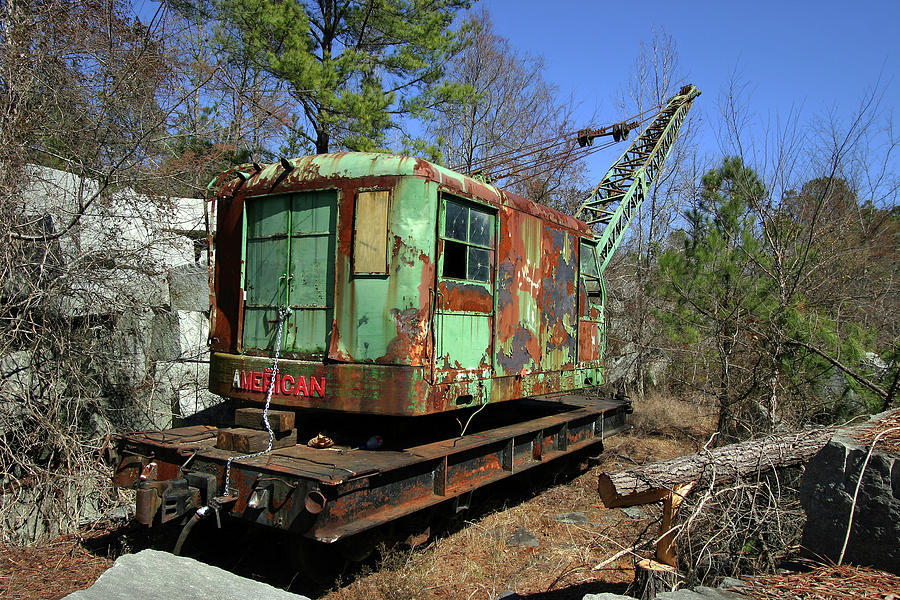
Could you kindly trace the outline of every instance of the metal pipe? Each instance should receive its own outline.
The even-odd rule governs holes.
[[[310,490],[305,499],[305,507],[308,512],[314,515],[319,515],[325,507],[327,503],[326,497],[318,490]]]

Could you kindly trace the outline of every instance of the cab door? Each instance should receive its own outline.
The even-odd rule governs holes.
[[[440,200],[437,251],[436,294],[434,328],[436,349],[434,359],[435,383],[492,377],[493,371],[494,283],[495,261],[496,213],[493,209],[449,194],[443,194]]]
[[[579,245],[579,299],[578,362],[580,368],[600,368],[605,346],[604,316],[605,286],[598,268],[596,253],[596,244],[582,240]],[[591,380],[584,384],[599,384],[599,371],[596,377],[587,372],[584,377]]]
[[[244,258],[242,276],[244,300],[242,340],[243,351],[250,354],[266,354],[275,350],[280,309],[290,309],[282,330],[280,351],[304,358],[317,359],[323,357],[327,348],[333,311],[337,191],[327,190],[251,198],[245,204]]]

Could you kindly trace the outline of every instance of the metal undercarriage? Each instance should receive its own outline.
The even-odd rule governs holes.
[[[411,418],[396,439],[411,440],[406,447],[392,446],[388,437],[384,448],[368,450],[347,444],[321,450],[297,444],[251,458],[216,448],[217,427],[195,426],[162,431],[125,434],[119,440],[115,482],[117,486],[137,488],[137,521],[151,526],[182,519],[205,506],[219,517],[230,516],[302,535],[321,542],[333,543],[441,503],[468,504],[468,495],[475,490],[550,461],[593,446],[602,449],[603,439],[626,429],[630,405],[625,401],[604,400],[571,394],[558,394],[489,406],[472,420],[471,429],[463,436],[458,435],[462,422],[448,416]],[[355,425],[342,415],[332,415],[325,420],[345,424],[348,431],[361,426],[378,427],[378,419],[365,419]],[[224,495],[225,464],[233,456],[230,494]],[[323,422],[310,418],[300,439],[319,428]]]

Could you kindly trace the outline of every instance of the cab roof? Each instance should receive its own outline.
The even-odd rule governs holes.
[[[342,152],[314,155],[262,165],[253,163],[245,163],[218,175],[209,185],[214,197],[228,198],[240,195],[244,197],[288,192],[300,187],[306,188],[320,181],[396,176],[414,176],[437,182],[441,188],[464,197],[475,199],[496,207],[506,206],[592,237],[594,233],[587,224],[571,216],[513,193],[422,159],[400,155],[365,152]]]

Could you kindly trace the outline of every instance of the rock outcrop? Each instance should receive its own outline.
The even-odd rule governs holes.
[[[810,553],[836,561],[840,555],[846,534],[857,484],[871,444],[860,440],[854,433],[861,430],[852,428],[839,431],[824,448],[813,457],[807,466],[800,489],[800,500],[807,514],[807,521],[803,535],[803,545]],[[900,575],[900,453],[882,450],[877,443],[864,471],[853,515],[852,527],[843,562],[874,567]],[[866,427],[875,428],[900,412],[896,411],[874,416]]]
[[[207,346],[209,302],[204,200],[195,198],[155,197],[111,185],[103,189],[94,181],[49,167],[24,166],[17,197],[36,243],[23,249],[25,260],[0,287],[4,301],[22,307],[23,323],[10,325],[0,351],[0,435],[43,467],[51,455],[66,454],[34,437],[28,423],[47,417],[96,455],[113,430],[167,429],[201,413],[227,412],[228,403],[207,390],[209,363]],[[25,541],[54,536],[76,523],[104,516],[111,503],[108,481],[98,469],[62,475],[55,490],[29,489],[27,469],[4,468],[0,478],[0,528],[7,536]],[[100,496],[110,499],[101,508]]]

